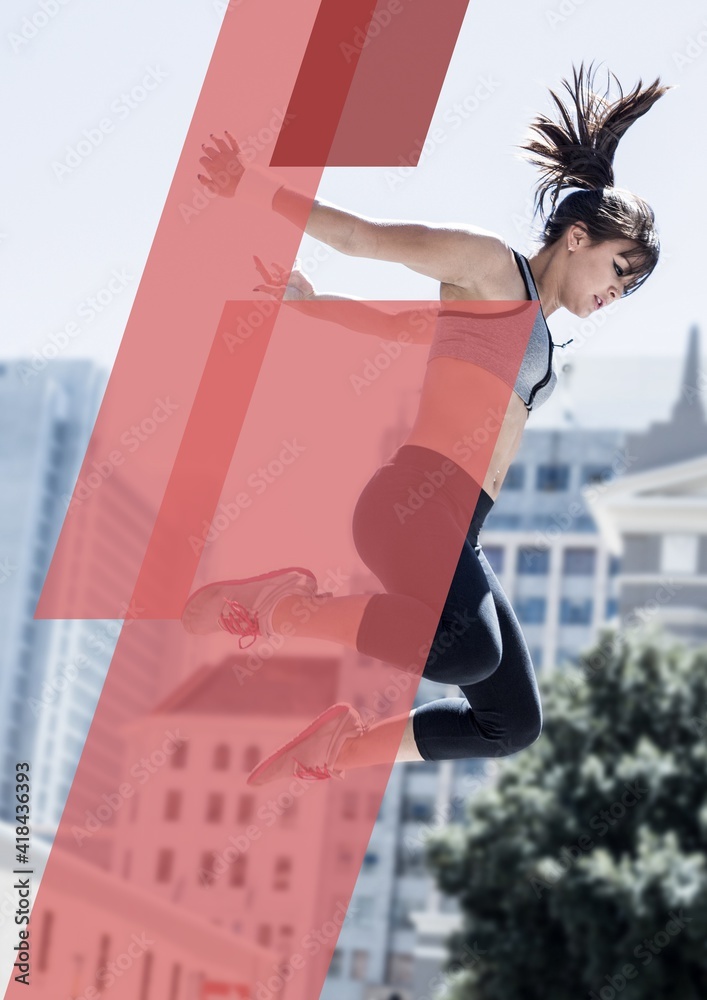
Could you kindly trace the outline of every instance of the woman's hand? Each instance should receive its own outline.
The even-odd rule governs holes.
[[[272,263],[269,270],[258,256],[253,255],[254,262],[261,276],[265,279],[265,283],[255,287],[253,291],[262,291],[277,299],[290,300],[304,300],[316,298],[316,293],[310,281],[301,270],[297,259],[290,271],[275,263]]]
[[[237,142],[226,130],[223,132],[229,142],[210,134],[213,146],[202,145],[205,155],[198,160],[211,176],[198,174],[198,179],[211,193],[227,197],[233,197],[245,169],[240,158],[241,150]]]

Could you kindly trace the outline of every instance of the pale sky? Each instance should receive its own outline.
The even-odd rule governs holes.
[[[110,4],[76,0],[44,4],[55,12],[27,43],[18,40],[25,19],[41,10],[39,0],[12,0],[0,9],[0,80],[6,99],[1,110],[7,149],[1,165],[4,195],[0,216],[0,357],[26,355],[45,345],[72,321],[79,327],[61,356],[89,356],[109,368],[113,363],[223,17],[219,0],[125,0]],[[707,13],[699,0],[642,0],[471,0],[419,167],[406,176],[392,168],[327,168],[318,194],[326,200],[372,217],[473,224],[498,232],[523,252],[530,253],[526,212],[536,173],[512,154],[534,112],[549,110],[547,91],[581,59],[605,62],[629,89],[639,76],[678,84],[621,141],[616,162],[617,183],[645,196],[656,212],[664,250],[663,260],[645,287],[624,302],[601,326],[585,327],[579,348],[584,356],[682,356],[690,323],[705,324],[703,243]],[[343,256],[305,237],[300,251],[318,290],[376,298],[433,298],[439,293],[437,283],[400,265]],[[59,167],[82,137],[108,118],[111,126],[99,145],[68,172]],[[580,322],[563,311],[549,318],[556,342],[577,334]],[[120,96],[147,78],[152,89],[144,101],[129,109]],[[95,295],[110,302],[98,313],[86,301]],[[252,248],[267,260],[267,246]],[[576,344],[562,354],[567,361]]]

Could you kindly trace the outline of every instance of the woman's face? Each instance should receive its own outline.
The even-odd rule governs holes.
[[[628,273],[630,263],[624,254],[637,245],[632,241],[624,238],[592,244],[583,226],[576,225],[569,228],[562,238],[565,264],[561,291],[562,305],[580,318],[585,318],[621,297],[631,277]]]

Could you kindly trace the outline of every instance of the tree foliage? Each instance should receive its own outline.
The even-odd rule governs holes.
[[[449,939],[451,968],[462,969],[450,978],[444,1000],[561,1000],[585,997],[630,1000],[697,1000],[707,995],[707,649],[690,650],[655,628],[641,633],[602,632],[597,645],[582,656],[578,666],[540,678],[545,723],[540,739],[528,749],[502,761],[496,778],[469,801],[465,823],[437,831],[427,838],[426,857],[440,890],[457,898],[463,915],[463,928]],[[482,956],[465,964],[464,955]]]

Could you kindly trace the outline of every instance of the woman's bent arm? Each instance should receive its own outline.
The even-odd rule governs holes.
[[[274,209],[294,223],[304,226],[306,233],[345,254],[401,263],[413,270],[442,282],[468,288],[479,287],[507,262],[508,248],[505,242],[495,234],[476,227],[457,227],[371,219],[341,209],[315,198],[307,218],[309,198],[284,185],[275,194],[272,203]]]

